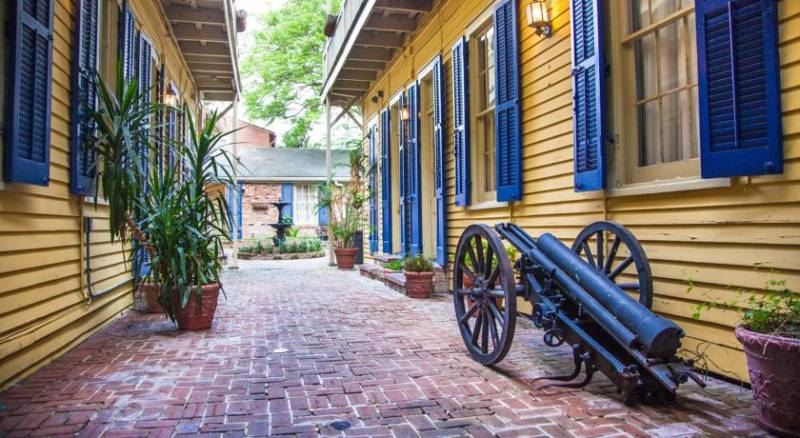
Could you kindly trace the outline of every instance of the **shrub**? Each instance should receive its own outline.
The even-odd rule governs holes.
[[[398,260],[390,262],[384,263],[383,268],[395,271],[399,271],[403,269],[403,260]]]
[[[431,261],[427,258],[421,254],[417,254],[417,255],[406,258],[403,262],[403,267],[405,271],[412,272],[429,272],[433,270],[433,266]]]

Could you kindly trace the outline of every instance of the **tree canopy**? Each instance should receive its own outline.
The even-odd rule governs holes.
[[[271,122],[277,119],[285,119],[292,125],[283,138],[283,147],[308,147],[311,124],[318,119],[322,111],[320,97],[323,75],[322,55],[325,44],[323,29],[326,17],[325,0],[290,0],[281,8],[259,16],[259,27],[254,32],[253,42],[243,58],[242,69],[244,76],[244,101],[248,117]]]

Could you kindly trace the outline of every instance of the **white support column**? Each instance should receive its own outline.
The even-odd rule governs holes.
[[[331,132],[332,128],[331,123],[331,117],[330,98],[326,96],[325,103],[326,135],[326,155],[327,177],[328,184],[333,181],[332,166],[332,145]],[[330,224],[333,214],[333,208],[330,208],[328,216],[329,222],[328,229],[329,265],[333,267],[336,263],[333,248],[333,242],[330,230]]]
[[[228,268],[235,270],[239,268],[238,263],[239,232],[238,215],[238,209],[242,208],[241,204],[243,200],[239,197],[238,182],[238,166],[239,162],[238,149],[238,123],[239,99],[238,92],[234,98],[233,107],[233,127],[232,140],[233,170],[232,174],[234,195],[232,198],[237,209],[231,214],[232,222],[232,248],[231,257],[228,263]],[[229,206],[231,209],[233,206]]]

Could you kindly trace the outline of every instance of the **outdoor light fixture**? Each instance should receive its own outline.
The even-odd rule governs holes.
[[[166,94],[164,103],[168,106],[176,106],[177,102],[177,95],[175,92],[175,90],[170,87],[168,89]]]
[[[405,106],[403,106],[400,110],[400,116],[401,120],[405,122],[409,120],[410,116],[409,115],[409,110],[407,105]]]
[[[534,28],[537,35],[548,37],[552,36],[552,28],[549,20],[548,11],[544,0],[531,0],[531,3],[526,7],[527,23],[528,26]]]

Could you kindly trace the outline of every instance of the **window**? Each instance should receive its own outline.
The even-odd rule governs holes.
[[[496,200],[495,153],[495,67],[494,40],[495,34],[492,21],[489,20],[470,36],[470,82],[471,112],[472,140],[472,173],[474,184],[473,196],[475,202],[487,202]]]
[[[293,220],[296,225],[317,225],[316,207],[318,200],[318,192],[319,188],[315,185],[303,184],[294,184],[293,208],[294,216]]]
[[[612,55],[615,59],[611,86],[614,90],[614,115],[619,118],[614,125],[619,139],[614,171],[615,186],[619,187],[631,184],[678,178],[699,176],[699,142],[697,60],[695,31],[694,0],[631,0],[624,2],[610,2],[610,17],[626,17],[611,23],[621,23],[612,30]]]

